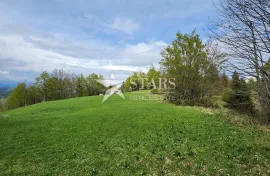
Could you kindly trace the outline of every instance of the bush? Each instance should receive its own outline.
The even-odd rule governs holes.
[[[161,89],[151,89],[151,93],[154,94],[163,94],[163,90]]]
[[[234,109],[239,112],[242,113],[253,114],[254,112],[254,105],[252,101],[250,91],[248,88],[247,84],[243,78],[239,78],[239,74],[236,72],[234,72],[232,79],[232,89],[228,91],[225,92],[222,97],[224,101],[228,103],[228,107]]]
[[[158,89],[151,89],[151,93],[154,94],[158,94]]]
[[[230,96],[232,91],[228,89],[224,89],[222,93],[222,101],[229,103],[228,102],[230,101],[231,97]]]

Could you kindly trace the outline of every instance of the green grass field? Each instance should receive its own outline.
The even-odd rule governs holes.
[[[161,101],[129,100],[135,93],[127,93],[125,101],[115,94],[102,104],[102,96],[77,98],[44,103],[0,113],[0,175],[208,175],[270,175],[270,132],[254,126],[237,126],[226,121],[214,114],[201,112],[200,108],[175,106]]]

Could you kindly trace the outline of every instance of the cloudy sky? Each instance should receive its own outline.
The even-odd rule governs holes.
[[[126,0],[99,0],[97,1],[85,0],[2,0],[0,2],[0,84],[11,84],[20,81],[30,82],[44,70],[50,71],[54,68],[63,69],[69,72],[88,74],[93,73],[108,75],[113,73],[117,79],[123,79],[135,71],[146,71],[152,63],[157,66],[161,58],[160,51],[169,44],[175,37],[176,32],[190,33],[195,27],[203,40],[207,38],[207,34],[205,27],[209,19],[215,12],[214,6],[211,0],[138,0],[134,1]]]

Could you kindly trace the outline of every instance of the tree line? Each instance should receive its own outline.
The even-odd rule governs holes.
[[[104,79],[102,75],[98,75],[93,73],[86,77],[83,75],[76,75],[73,73],[67,73],[61,69],[54,69],[50,74],[46,71],[43,72],[36,78],[34,84],[28,85],[25,83],[18,83],[17,87],[13,89],[12,93],[4,100],[2,99],[0,103],[0,109],[4,110],[5,109],[12,109],[42,102],[47,101],[57,100],[76,97],[89,96],[102,94],[107,90],[104,86],[96,81],[97,80]]]
[[[140,90],[144,90],[157,89],[159,86],[159,79],[163,77],[162,76],[159,70],[158,70],[152,65],[151,65],[147,73],[141,72],[133,72],[133,74],[127,78],[124,82],[122,86],[122,91],[127,92]]]
[[[241,113],[252,115],[260,114],[261,105],[259,101],[258,91],[261,89],[258,86],[258,80],[241,74],[235,67],[226,67],[229,55],[223,52],[217,42],[210,41],[204,44],[195,30],[189,34],[176,33],[176,39],[172,42],[173,43],[161,51],[162,58],[160,62],[160,69],[158,70],[152,66],[147,73],[141,72],[135,72],[123,83],[123,91],[134,91],[142,89],[152,89],[152,93],[162,93],[166,96],[173,97],[175,98],[166,98],[175,104],[180,105],[215,107],[220,106],[215,102],[215,98],[217,97],[227,103],[226,107],[233,109]],[[173,89],[166,89],[169,85],[162,87],[157,86],[163,78],[169,79],[173,78],[175,85]],[[265,72],[270,73],[270,60],[263,67]],[[226,76],[231,72],[233,72],[231,76]],[[263,77],[261,80],[265,80]]]

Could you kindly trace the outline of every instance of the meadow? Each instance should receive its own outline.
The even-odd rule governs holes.
[[[270,131],[253,125],[237,125],[223,118],[216,113],[210,113],[202,108],[177,106],[168,103],[160,99],[151,99],[133,98],[137,96],[148,96],[148,92],[140,93],[125,93],[126,101],[115,94],[102,104],[103,96],[82,97],[41,103],[0,113],[0,175],[270,175]]]

